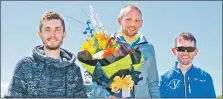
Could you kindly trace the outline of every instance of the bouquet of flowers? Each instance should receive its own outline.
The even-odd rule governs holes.
[[[91,5],[89,6],[91,19],[87,21],[87,27],[83,33],[87,35],[87,41],[83,42],[82,46],[81,51],[78,52],[77,57],[80,62],[85,69],[92,75],[93,81],[95,81],[99,84],[104,84],[108,89],[111,93],[118,93],[122,89],[131,90],[133,89],[133,85],[137,84],[138,80],[139,81],[143,79],[139,77],[140,72],[137,71],[142,64],[144,60],[140,53],[139,49],[134,49],[129,46],[130,45],[115,40],[115,38],[111,37],[105,31],[103,25],[96,14]]]

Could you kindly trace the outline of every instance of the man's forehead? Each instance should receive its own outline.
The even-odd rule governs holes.
[[[43,26],[50,26],[61,27],[62,26],[62,22],[58,19],[50,19],[52,20],[47,20],[43,21]]]

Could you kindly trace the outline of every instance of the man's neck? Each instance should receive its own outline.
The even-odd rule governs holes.
[[[187,70],[191,68],[192,64],[193,63],[187,64],[189,65],[184,65],[180,63],[178,66],[179,66],[179,67],[182,72],[186,72]]]
[[[121,34],[125,39],[126,41],[130,43],[134,42],[137,38],[138,37],[137,34],[134,36],[129,36],[122,32]]]
[[[60,59],[60,49],[52,50],[46,49],[48,48],[44,47],[44,52],[46,56],[51,57],[55,59]]]

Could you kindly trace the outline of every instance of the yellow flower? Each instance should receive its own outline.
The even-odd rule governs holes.
[[[103,32],[100,32],[96,34],[96,38],[100,41],[101,41],[105,39],[105,36]]]
[[[82,47],[82,49],[89,51],[90,51],[91,48],[88,42],[83,42]]]
[[[132,90],[133,84],[134,86],[134,81],[133,81],[131,76],[129,75],[128,75],[124,78],[123,79],[123,88],[128,90]]]
[[[100,46],[104,51],[106,48],[107,43],[109,39],[109,37],[102,32],[96,34],[96,39],[97,39]]]
[[[106,47],[106,41],[99,41],[99,44],[102,48],[103,49],[107,48]]]
[[[87,39],[89,45],[91,46],[93,42],[91,38],[89,36]]]
[[[121,90],[119,89],[123,89],[132,90],[134,83],[134,81],[133,81],[131,76],[130,75],[126,75],[126,76],[121,78],[118,76],[116,76],[110,86],[110,87],[112,90],[110,91],[117,93]]]
[[[89,37],[87,38],[87,42],[83,42],[81,50],[82,49],[86,50],[92,54],[90,55],[92,55],[97,52],[96,51],[96,50],[94,46],[93,47],[93,42],[91,38]]]
[[[110,87],[112,90],[110,91],[117,93],[119,92],[122,87],[122,78],[121,78],[118,76],[117,76],[113,79],[115,80],[111,83]]]
[[[113,54],[117,49],[117,45],[113,42],[116,42],[112,40],[111,41],[110,36],[106,35],[104,32],[100,32],[98,33],[94,33],[93,36],[88,36],[87,38],[87,42],[84,42],[82,45],[82,49],[86,50],[91,53],[92,56],[96,53],[102,50],[104,50],[105,51],[103,55],[102,56],[103,58]]]

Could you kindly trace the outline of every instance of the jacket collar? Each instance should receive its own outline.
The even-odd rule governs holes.
[[[140,47],[138,46],[145,43],[149,43],[148,42],[144,36],[140,34],[138,34],[139,36],[139,42],[138,40],[136,44],[133,45],[135,46],[132,46],[128,44],[130,46],[134,48]],[[117,32],[112,35],[110,36],[112,37],[116,37],[114,38],[118,41],[116,42],[127,43],[124,39],[123,41],[123,35],[122,37],[121,32]]]
[[[174,67],[173,66],[174,70],[178,73],[181,73],[182,75],[182,73],[179,66],[178,67],[178,63],[180,62],[176,61]],[[192,66],[186,71],[189,72],[192,70],[193,70],[194,66],[193,63]]]
[[[48,65],[46,66],[50,66],[52,65],[57,68],[64,67],[69,65],[73,63],[74,63],[76,58],[74,54],[71,53],[64,49],[60,48],[60,50],[61,60],[60,59],[56,59],[49,57],[48,57],[44,55],[44,51],[42,50],[44,50],[44,46],[43,45],[39,45],[35,47],[34,46],[33,53],[34,54],[32,54],[34,58],[42,62],[45,62],[43,63]],[[62,60],[62,62],[60,61]]]

